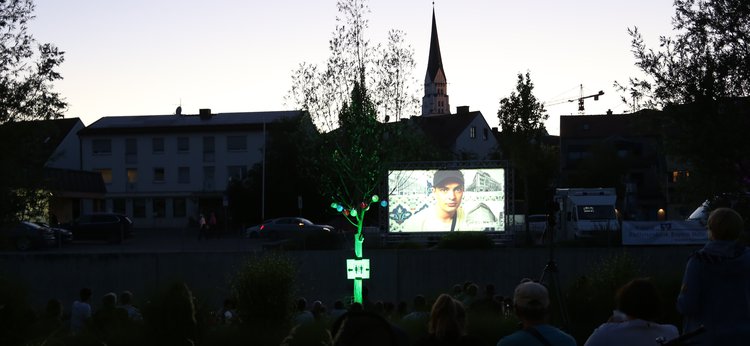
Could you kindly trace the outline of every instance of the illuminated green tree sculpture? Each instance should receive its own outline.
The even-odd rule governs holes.
[[[388,205],[378,197],[377,192],[385,175],[384,170],[383,157],[385,150],[383,143],[383,125],[376,120],[376,109],[360,77],[359,81],[354,83],[350,101],[344,104],[339,115],[339,129],[321,135],[322,141],[318,147],[320,160],[318,164],[332,170],[332,174],[322,174],[320,178],[321,185],[330,195],[332,202],[331,206],[343,215],[356,229],[354,240],[354,248],[356,260],[362,260],[364,237],[362,233],[366,214],[372,204],[384,206]],[[354,280],[354,302],[362,302],[362,282],[360,277]]]

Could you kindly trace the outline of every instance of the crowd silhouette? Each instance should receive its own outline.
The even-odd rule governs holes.
[[[0,344],[7,345],[333,345],[463,346],[486,345],[510,346],[517,345],[576,345],[576,339],[557,326],[551,318],[549,289],[540,283],[524,278],[509,295],[498,294],[493,284],[485,284],[480,294],[480,284],[468,281],[435,296],[416,295],[410,302],[372,301],[365,287],[362,303],[348,303],[343,299],[334,301],[330,306],[319,300],[310,302],[301,296],[289,309],[287,323],[278,323],[284,334],[273,342],[257,342],[256,338],[266,331],[249,326],[243,316],[270,314],[263,311],[241,311],[236,300],[230,296],[216,309],[203,307],[185,283],[174,283],[155,296],[141,300],[130,291],[97,293],[85,287],[80,290],[67,311],[62,300],[53,297],[39,312],[14,322],[15,330],[0,337]],[[662,312],[662,294],[649,278],[634,278],[618,289],[614,297],[613,314],[579,343],[589,346],[606,345],[657,345],[661,344],[722,345],[745,345],[750,338],[750,251],[739,239],[744,226],[738,214],[731,209],[719,208],[708,219],[709,242],[689,258],[676,306],[685,321],[681,333],[699,332],[685,340],[669,341],[679,338],[678,327],[659,323]],[[235,339],[217,337],[218,331],[240,330],[250,328],[251,333],[238,333]],[[0,307],[0,316],[6,321],[9,308],[4,305]]]

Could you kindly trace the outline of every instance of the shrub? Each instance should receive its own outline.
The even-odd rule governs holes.
[[[617,289],[629,281],[640,276],[641,271],[637,262],[630,256],[626,254],[618,254],[600,261],[592,268],[588,276],[579,277],[568,290],[567,299],[567,309],[569,313],[571,327],[570,332],[582,345],[595,328],[604,322],[610,317],[615,306],[614,296]],[[556,306],[551,306],[554,315]]]
[[[277,252],[273,252],[249,259],[245,262],[232,280],[231,285],[232,293],[237,303],[238,312],[244,328],[243,328],[253,340],[253,344],[278,344],[289,330],[296,298],[295,266],[289,258]]]
[[[488,235],[483,232],[452,232],[444,236],[437,244],[437,248],[444,249],[466,250],[471,249],[491,249],[494,245],[493,241]]]

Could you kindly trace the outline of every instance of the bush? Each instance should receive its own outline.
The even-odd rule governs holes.
[[[237,309],[243,326],[243,330],[254,344],[260,345],[271,344],[278,344],[289,330],[296,298],[296,270],[292,260],[278,252],[272,252],[246,261],[232,280],[231,285],[232,293],[237,303]]]
[[[494,245],[492,239],[486,234],[482,232],[452,232],[444,236],[438,243],[436,247],[442,249],[454,249],[458,250],[479,249],[491,249]]]
[[[614,297],[617,289],[634,278],[641,276],[641,271],[637,262],[630,256],[626,254],[618,254],[597,263],[588,276],[583,276],[577,279],[568,290],[566,305],[569,313],[571,328],[569,332],[577,339],[579,344],[583,344],[597,326],[605,322],[612,315],[612,311],[615,307]],[[554,304],[551,308],[553,314],[557,312]]]

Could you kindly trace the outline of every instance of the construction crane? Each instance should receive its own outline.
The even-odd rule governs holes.
[[[580,88],[580,98],[568,99],[562,100],[546,104],[546,106],[551,106],[564,103],[578,101],[578,114],[581,115],[585,114],[584,100],[588,98],[592,98],[593,96],[594,102],[598,100],[600,96],[604,95],[604,92],[600,90],[598,93],[584,96],[583,93],[583,86],[581,83]]]

